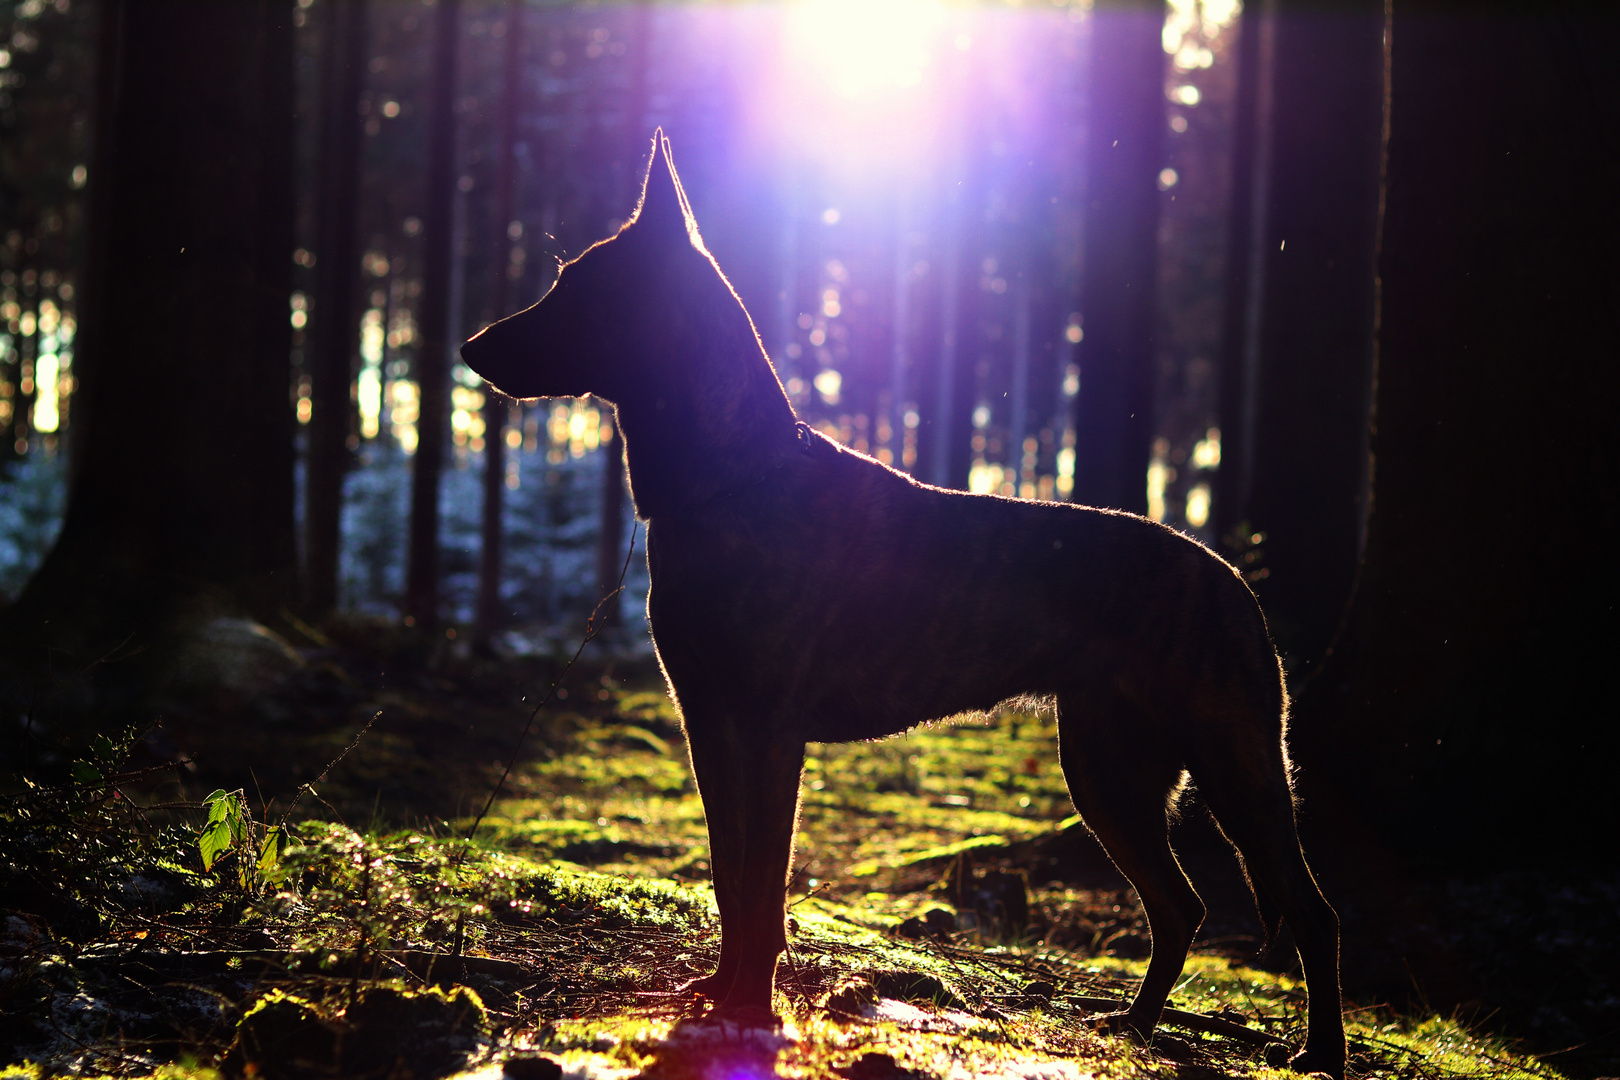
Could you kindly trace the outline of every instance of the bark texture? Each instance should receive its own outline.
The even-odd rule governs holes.
[[[1344,636],[1300,700],[1295,737],[1307,770],[1337,787],[1343,803],[1398,848],[1428,858],[1514,851],[1514,859],[1558,857],[1613,860],[1614,845],[1592,844],[1618,821],[1610,784],[1620,700],[1612,673],[1620,585],[1611,549],[1620,490],[1612,411],[1620,386],[1620,219],[1611,184],[1619,166],[1615,62],[1602,51],[1620,29],[1615,15],[1577,4],[1516,7],[1397,2],[1391,26],[1391,106],[1373,458],[1375,469],[1366,553]]]
[[[1366,506],[1377,275],[1376,260],[1384,111],[1384,5],[1382,0],[1349,0],[1327,7],[1307,0],[1278,0],[1270,14],[1269,89],[1256,97],[1268,103],[1260,185],[1264,210],[1251,217],[1257,263],[1239,259],[1258,272],[1241,316],[1247,324],[1230,439],[1237,447],[1228,519],[1254,541],[1250,578],[1290,672],[1300,675],[1321,659],[1344,614],[1360,553]]]
[[[1165,4],[1151,0],[1116,0],[1096,5],[1093,17],[1086,154],[1087,184],[1083,223],[1084,248],[1080,304],[1084,334],[1079,353],[1081,385],[1076,405],[1077,445],[1074,502],[1146,513],[1146,476],[1152,441],[1152,372],[1157,264],[1158,174],[1162,166],[1165,119],[1163,28]]]
[[[441,575],[439,494],[449,430],[449,309],[452,269],[452,218],[456,164],[455,110],[460,22],[460,0],[439,0],[434,16],[434,51],[428,101],[429,115],[426,198],[423,220],[423,292],[420,312],[421,344],[415,357],[414,374],[419,392],[418,441],[413,461],[404,615],[427,629],[437,625]]]
[[[150,647],[179,625],[211,614],[245,612],[268,618],[296,597],[289,310],[293,216],[291,2],[206,3],[152,0],[106,5],[97,127],[85,333],[76,357],[75,473],[66,520],[58,542],[9,615],[13,665],[61,670],[88,666],[116,648],[123,656]]]
[[[328,36],[323,53],[324,107],[317,217],[317,284],[310,349],[312,412],[308,429],[305,511],[305,604],[309,613],[319,617],[337,605],[343,481],[350,464],[349,439],[358,431],[352,391],[358,334],[355,314],[359,252],[357,222],[362,124],[359,108],[365,73],[365,0],[335,0],[328,8]]]

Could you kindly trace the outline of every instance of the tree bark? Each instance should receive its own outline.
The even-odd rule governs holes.
[[[1276,0],[1254,0],[1243,7],[1238,25],[1237,81],[1232,144],[1232,180],[1225,251],[1223,312],[1218,364],[1221,459],[1216,475],[1211,518],[1216,536],[1224,539],[1252,533],[1247,521],[1254,455],[1254,384],[1258,361],[1259,320],[1264,287],[1262,273],[1270,151]]]
[[[414,455],[409,530],[409,548],[404,605],[405,618],[426,630],[437,626],[440,587],[439,492],[448,432],[449,362],[449,307],[452,261],[452,220],[456,163],[455,110],[460,12],[459,0],[439,0],[435,9],[434,52],[428,98],[429,115],[426,205],[423,217],[424,267],[420,322],[422,340],[415,357],[415,375],[419,393],[418,442]]]
[[[1377,275],[1376,258],[1384,118],[1384,0],[1354,0],[1326,8],[1308,0],[1280,0],[1274,5],[1269,121],[1262,187],[1267,202],[1257,224],[1261,282],[1251,369],[1246,365],[1240,427],[1248,444],[1233,463],[1245,469],[1229,511],[1259,540],[1246,552],[1256,558],[1244,566],[1291,672],[1301,673],[1320,660],[1343,616],[1360,554],[1366,504]]]
[[[625,496],[623,440],[618,430],[616,415],[612,441],[602,445],[599,452],[605,457],[602,493],[601,520],[596,559],[597,591],[599,598],[606,598],[618,585],[621,569],[625,564],[623,523]],[[621,625],[622,597],[607,602],[598,614],[598,625],[606,627]]]
[[[1620,698],[1613,675],[1620,582],[1611,546],[1620,521],[1620,470],[1611,414],[1620,391],[1620,216],[1611,184],[1620,167],[1615,118],[1616,70],[1606,53],[1620,19],[1576,4],[1548,4],[1532,10],[1439,3],[1396,3],[1391,26],[1391,96],[1373,459],[1376,466],[1365,556],[1345,633],[1300,700],[1295,734],[1307,779],[1320,773],[1393,846],[1431,862],[1511,851],[1516,860],[1574,855],[1586,862],[1614,860],[1615,845],[1591,842],[1620,824],[1611,786]]]
[[[359,246],[357,226],[362,125],[359,108],[365,73],[366,11],[364,0],[335,0],[329,5],[327,38],[323,55],[324,105],[316,249],[318,273],[310,347],[312,412],[308,428],[305,510],[305,607],[311,615],[320,616],[337,606],[341,532],[342,489],[351,454],[349,440],[357,429],[352,391],[357,334],[355,316]]]
[[[499,155],[494,187],[495,208],[491,253],[491,314],[495,320],[510,313],[511,265],[509,255],[513,243],[508,233],[513,216],[516,148],[522,70],[523,0],[509,0],[505,13]],[[504,545],[503,510],[505,483],[506,420],[513,401],[486,384],[484,388],[484,463],[478,598],[475,617],[475,639],[484,643],[500,628],[505,614],[501,596]]]
[[[1146,513],[1146,477],[1152,442],[1152,372],[1157,269],[1158,175],[1163,162],[1162,141],[1165,122],[1163,27],[1165,12],[1162,0],[1116,0],[1096,4],[1093,15],[1086,156],[1086,203],[1083,216],[1083,259],[1080,304],[1084,335],[1079,352],[1081,384],[1076,406],[1076,466],[1073,501]]]
[[[288,401],[293,213],[292,3],[217,4],[162,0],[135,5],[113,1],[105,9],[100,93],[84,335],[77,347],[76,470],[64,527],[54,548],[9,615],[13,663],[64,668],[91,663],[110,649],[148,647],[196,619],[233,611],[271,617],[296,596],[293,497],[293,415]],[[157,652],[134,665],[149,672]]]
[[[604,597],[617,587],[623,562],[625,479],[623,443],[615,415],[613,440],[599,449],[605,457],[596,561],[598,597]],[[648,109],[649,87],[648,72],[652,27],[652,3],[643,2],[636,4],[630,61],[632,80],[627,99],[624,146],[636,145],[640,136],[652,134],[642,130]],[[600,613],[599,625],[620,626],[622,604],[616,599],[607,604]],[[640,169],[632,172],[631,188],[638,187]],[[632,190],[625,205],[632,205],[639,192]]]

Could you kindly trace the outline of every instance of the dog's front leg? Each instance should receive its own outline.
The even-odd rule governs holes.
[[[710,839],[712,878],[721,917],[721,954],[716,972],[692,985],[692,989],[719,1003],[718,1015],[743,1020],[770,1021],[774,974],[779,956],[786,949],[785,902],[788,869],[791,862],[805,743],[767,722],[748,723],[697,717],[687,710],[687,737],[693,768],[703,802]]]

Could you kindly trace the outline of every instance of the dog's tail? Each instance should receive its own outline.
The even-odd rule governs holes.
[[[1261,926],[1263,936],[1256,954],[1261,968],[1269,967],[1279,948],[1286,948],[1285,943],[1279,941],[1283,922],[1281,909],[1264,890],[1258,887],[1241,852],[1236,853]]]

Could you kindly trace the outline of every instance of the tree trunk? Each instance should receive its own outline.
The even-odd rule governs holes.
[[[1221,452],[1211,516],[1216,536],[1224,540],[1252,534],[1247,521],[1254,455],[1254,385],[1258,364],[1259,320],[1262,300],[1266,209],[1272,130],[1271,122],[1275,29],[1275,0],[1251,0],[1242,10],[1238,24],[1237,79],[1232,142],[1232,180],[1225,251],[1223,312],[1218,364]]]
[[[615,428],[611,441],[601,446],[600,453],[605,456],[600,529],[597,551],[596,569],[599,598],[607,597],[618,585],[621,571],[625,564],[623,520],[625,497],[623,440],[618,430],[615,417]],[[605,605],[598,614],[598,625],[608,627],[621,625],[622,598],[616,598]]]
[[[1391,843],[1427,862],[1511,851],[1514,859],[1576,855],[1585,862],[1614,860],[1616,845],[1599,841],[1620,823],[1611,787],[1620,699],[1613,673],[1620,578],[1612,552],[1620,490],[1613,412],[1620,388],[1615,250],[1620,250],[1615,66],[1604,52],[1620,20],[1576,4],[1546,5],[1532,12],[1454,4],[1395,4],[1391,28],[1391,91],[1376,404],[1374,501],[1364,559],[1345,633],[1300,700],[1296,737],[1308,780],[1320,773]]]
[[[452,262],[452,218],[456,167],[455,106],[460,13],[459,0],[439,0],[435,9],[434,50],[428,98],[427,180],[423,232],[424,267],[420,322],[422,339],[415,358],[415,375],[419,393],[418,442],[414,455],[409,530],[409,546],[404,613],[407,620],[425,629],[437,626],[440,582],[439,491],[448,433],[449,364],[449,308]]]
[[[1252,368],[1245,372],[1243,463],[1248,482],[1238,486],[1231,511],[1246,528],[1254,561],[1245,566],[1290,671],[1297,673],[1320,661],[1343,615],[1360,554],[1366,503],[1377,273],[1376,260],[1384,117],[1384,0],[1358,0],[1326,8],[1306,0],[1279,0],[1274,7],[1268,143],[1262,186],[1267,203],[1258,223],[1260,294]]]
[[[293,415],[288,401],[293,213],[292,3],[203,4],[155,0],[141,4],[107,3],[97,132],[85,333],[76,352],[76,473],[59,541],[10,614],[14,663],[61,669],[90,664],[120,644],[126,652],[162,642],[168,634],[212,613],[247,612],[270,618],[296,596],[293,497]],[[150,650],[125,670],[151,672],[161,650]]]
[[[623,562],[625,479],[623,441],[617,429],[617,417],[612,441],[599,449],[605,457],[596,561],[598,598],[603,597],[617,587]],[[632,80],[628,95],[623,143],[626,147],[636,145],[640,137],[651,133],[643,130],[649,99],[648,70],[652,28],[652,4],[644,2],[636,4],[630,62]],[[600,625],[619,626],[622,604],[616,599],[607,604],[599,614]],[[632,171],[631,188],[639,187],[640,169]],[[633,205],[639,191],[627,192],[626,206]]]
[[[1158,175],[1163,162],[1162,142],[1165,123],[1163,28],[1165,13],[1163,0],[1116,0],[1096,4],[1093,14],[1086,155],[1086,201],[1083,217],[1084,246],[1080,303],[1084,333],[1079,352],[1081,383],[1076,406],[1076,468],[1073,500],[1084,504],[1147,512],[1146,477],[1152,444],[1152,375],[1157,263]]]
[[[932,414],[918,434],[920,459],[931,462],[931,484],[967,490],[973,463],[973,415],[976,405],[976,372],[983,343],[981,269],[984,247],[987,143],[983,110],[974,107],[973,89],[982,61],[972,50],[952,65],[949,87],[948,158],[944,201],[940,209],[942,238],[936,374]]]
[[[323,121],[316,249],[318,272],[310,347],[312,412],[308,428],[305,506],[305,604],[310,615],[321,616],[337,605],[343,481],[350,462],[350,439],[357,429],[352,391],[356,342],[355,300],[357,295],[359,173],[362,125],[359,109],[365,71],[366,11],[364,0],[335,0],[329,5],[327,38],[323,58]]]
[[[499,155],[494,190],[495,205],[491,254],[491,316],[497,320],[510,314],[511,262],[509,256],[513,242],[508,233],[513,216],[517,130],[520,106],[523,24],[523,0],[509,0],[505,13]],[[501,597],[504,546],[503,509],[505,482],[506,420],[514,402],[486,383],[484,390],[484,463],[478,598],[475,619],[475,639],[484,642],[503,625],[505,613]]]

